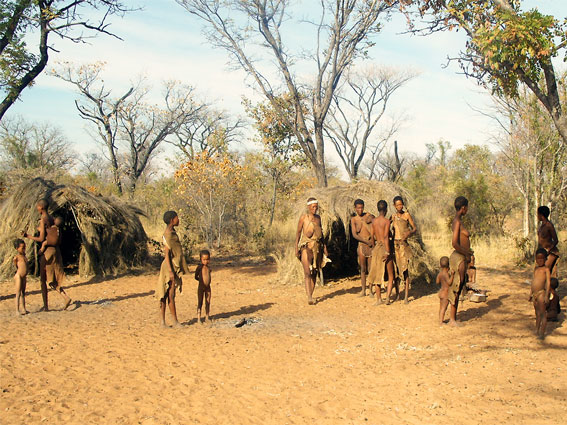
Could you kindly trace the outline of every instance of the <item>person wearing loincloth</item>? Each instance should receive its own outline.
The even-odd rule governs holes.
[[[22,231],[23,236],[39,243],[41,247],[38,251],[40,275],[40,282],[43,304],[42,311],[49,311],[48,302],[47,283],[49,282],[51,288],[55,290],[64,299],[64,309],[68,308],[71,302],[70,298],[61,287],[64,277],[60,245],[61,240],[59,227],[55,225],[55,221],[52,216],[47,213],[49,202],[45,199],[41,199],[36,203],[36,208],[40,216],[40,223],[38,227],[38,236],[34,236]]]
[[[174,326],[180,326],[176,313],[175,296],[176,288],[179,288],[179,292],[182,293],[182,280],[181,275],[189,273],[188,267],[186,261],[179,238],[174,228],[179,225],[179,217],[175,211],[168,211],[164,214],[163,219],[167,226],[163,234],[164,252],[164,259],[161,265],[156,290],[156,296],[160,302],[160,310],[161,326],[166,327],[165,316],[166,305],[168,303]]]
[[[462,219],[468,211],[468,201],[464,196],[460,196],[455,199],[454,205],[456,212],[452,225],[452,245],[454,250],[449,259],[450,270],[456,273],[448,292],[448,299],[451,306],[449,324],[453,326],[458,326],[456,319],[459,300],[460,295],[463,288],[466,283],[467,267],[471,260],[471,256],[475,253],[470,248],[470,234],[463,224]]]
[[[539,206],[537,212],[538,219],[541,223],[541,224],[538,230],[538,249],[541,248],[545,249],[547,253],[546,265],[549,269],[552,277],[557,277],[557,262],[559,258],[559,251],[557,246],[558,242],[558,239],[555,227],[551,221],[549,221],[550,209],[546,206]]]
[[[384,276],[386,271],[388,276],[387,279],[386,304],[390,305],[390,297],[393,284],[393,278],[394,274],[393,265],[393,260],[390,249],[390,230],[391,222],[386,217],[388,206],[386,201],[380,200],[377,205],[379,215],[372,220],[372,236],[374,241],[374,245],[368,279],[370,286],[377,285],[376,290],[376,305],[382,304],[381,290],[384,285]]]
[[[357,254],[361,272],[361,289],[360,296],[366,296],[366,281],[369,267],[371,260],[374,243],[371,234],[372,221],[374,217],[373,215],[364,211],[364,202],[361,198],[354,201],[355,214],[351,219],[351,232],[354,238],[358,241]]]
[[[394,238],[395,265],[396,277],[396,291],[399,297],[398,281],[403,279],[405,283],[405,294],[404,301],[407,305],[408,301],[410,283],[409,272],[409,262],[412,256],[411,248],[406,240],[418,230],[412,217],[408,211],[404,211],[404,202],[402,196],[396,196],[393,200],[396,211],[391,218]]]
[[[313,294],[318,271],[323,268],[328,261],[327,256],[327,249],[324,243],[320,216],[317,214],[318,208],[318,201],[314,198],[307,199],[307,212],[301,215],[298,224],[295,243],[296,256],[301,262],[304,271],[305,287],[309,305],[314,305]]]
[[[533,302],[533,304],[536,316],[536,333],[539,339],[544,339],[547,323],[547,315],[546,308],[549,303],[550,285],[550,273],[549,269],[546,265],[547,255],[547,251],[543,248],[539,248],[536,252],[536,264],[534,271],[529,300]]]

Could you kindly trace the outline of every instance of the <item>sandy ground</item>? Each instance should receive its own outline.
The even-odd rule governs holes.
[[[527,302],[529,271],[479,268],[479,283],[492,291],[488,303],[464,303],[461,328],[439,327],[436,323],[438,300],[436,292],[418,293],[409,305],[373,306],[373,299],[357,297],[358,280],[344,280],[316,290],[318,305],[308,307],[302,286],[284,287],[275,283],[275,266],[217,264],[213,272],[213,325],[195,324],[196,294],[195,280],[186,279],[185,291],[177,300],[182,329],[158,327],[158,305],[152,294],[157,274],[132,275],[101,281],[85,281],[71,276],[68,292],[77,303],[74,311],[58,311],[63,304],[56,294],[50,291],[51,306],[57,311],[38,313],[41,302],[38,281],[29,282],[28,316],[15,317],[12,282],[0,283],[0,424],[357,424],[475,424],[481,423],[561,424],[567,416],[567,329],[564,312],[559,323],[548,326],[549,336],[541,343],[532,333],[534,318],[532,305]],[[236,329],[233,325],[246,316],[252,323]],[[566,295],[564,282],[560,294]]]

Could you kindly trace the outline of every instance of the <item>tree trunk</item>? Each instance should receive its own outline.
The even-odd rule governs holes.
[[[269,228],[272,225],[275,213],[276,200],[277,196],[277,179],[274,179],[274,183],[272,200],[271,205],[271,213],[269,223]]]
[[[318,187],[328,187],[325,163],[324,150],[324,144],[323,127],[322,123],[315,123],[314,127],[316,144],[317,149],[316,154],[316,161],[312,161],[317,180]]]
[[[524,194],[523,216],[523,232],[524,238],[528,238],[530,234],[529,217],[530,204],[528,194],[527,196],[527,192],[525,196]]]

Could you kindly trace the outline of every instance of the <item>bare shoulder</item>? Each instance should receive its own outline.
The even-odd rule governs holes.
[[[321,224],[321,219],[320,215],[316,214],[314,214],[314,217],[319,224]]]

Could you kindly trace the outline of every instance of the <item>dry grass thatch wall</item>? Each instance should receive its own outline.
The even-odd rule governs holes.
[[[0,206],[0,253],[2,260],[0,267],[0,275],[4,278],[10,277],[15,272],[11,263],[14,255],[13,240],[21,237],[21,231],[36,232],[39,220],[35,205],[39,199],[45,198],[50,202],[49,214],[62,216],[65,222],[62,237],[62,251],[65,264],[78,264],[78,271],[83,276],[99,274],[112,274],[140,264],[147,258],[147,237],[139,219],[141,211],[117,199],[97,196],[78,186],[57,184],[52,181],[37,178],[20,185]],[[32,272],[37,270],[35,243],[26,238],[28,260],[32,265]]]
[[[319,202],[319,212],[321,216],[324,236],[332,263],[328,264],[324,270],[326,277],[336,277],[351,276],[359,273],[356,250],[357,244],[350,231],[350,220],[354,213],[354,200],[361,198],[365,203],[365,210],[377,216],[377,202],[382,199],[388,202],[388,217],[395,211],[392,201],[395,196],[401,195],[404,199],[407,208],[414,218],[418,227],[418,233],[408,240],[414,253],[410,266],[410,273],[414,283],[425,282],[429,283],[433,275],[434,260],[427,254],[419,232],[419,213],[405,190],[400,186],[387,182],[361,181],[353,184],[324,188],[317,188],[307,191],[302,199],[297,204],[298,211],[302,213],[306,211],[305,201],[309,197],[316,197]],[[281,270],[287,279],[295,279],[299,278],[298,283],[302,282],[302,274],[300,262],[296,260],[294,266],[298,270]],[[291,247],[294,241],[290,241]]]

